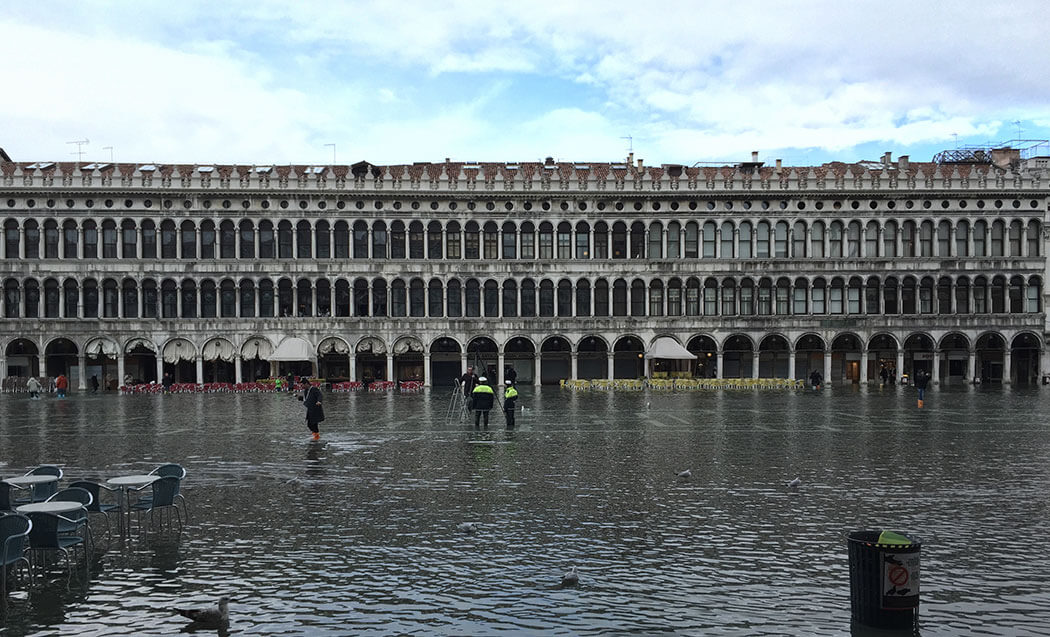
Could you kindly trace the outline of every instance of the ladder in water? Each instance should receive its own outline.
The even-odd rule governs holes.
[[[451,424],[458,418],[460,422],[465,422],[469,414],[466,401],[462,391],[462,387],[459,382],[454,382],[446,412],[445,423],[447,425]]]

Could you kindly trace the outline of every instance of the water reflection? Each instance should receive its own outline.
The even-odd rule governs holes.
[[[165,635],[186,627],[169,609],[177,600],[231,598],[231,632],[246,634],[358,634],[535,632],[850,635],[846,531],[862,528],[898,528],[923,535],[922,634],[1039,634],[1050,621],[1050,594],[1044,593],[1045,561],[1040,545],[1050,454],[1050,432],[1041,415],[1050,405],[1045,391],[982,388],[932,392],[921,411],[907,388],[785,392],[577,393],[523,388],[516,430],[507,432],[497,414],[486,432],[466,420],[445,424],[445,395],[327,394],[321,442],[310,442],[299,402],[284,395],[79,396],[35,402],[6,394],[0,404],[0,469],[8,476],[45,461],[62,464],[68,480],[145,472],[166,461],[184,464],[191,517],[181,536],[137,532],[124,544],[114,543],[85,589],[66,593],[64,577],[13,598],[3,627],[11,634]],[[579,587],[560,588],[561,575],[574,564],[580,571]],[[472,534],[457,528],[466,521],[477,524]],[[797,490],[785,486],[796,475],[803,481]]]

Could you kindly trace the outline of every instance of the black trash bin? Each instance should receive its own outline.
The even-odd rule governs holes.
[[[919,603],[920,563],[921,539],[908,534],[873,531],[854,531],[847,535],[850,572],[851,612],[853,621],[869,627],[893,629],[911,629],[917,624]]]

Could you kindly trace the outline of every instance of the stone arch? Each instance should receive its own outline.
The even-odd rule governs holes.
[[[745,334],[732,334],[722,342],[723,362],[722,378],[749,378],[754,377],[754,363],[755,359],[754,343],[751,337]]]
[[[213,337],[203,344],[201,351],[203,378],[198,382],[223,382],[230,383],[236,381],[235,363],[234,363],[237,353],[237,348],[228,339],[221,337]]]
[[[712,336],[705,334],[693,335],[687,342],[686,349],[697,356],[694,369],[694,376],[702,378],[718,378],[718,346],[716,341]]]
[[[613,344],[613,377],[617,379],[634,379],[641,378],[644,374],[644,343],[642,339],[633,334],[619,336]]]
[[[790,340],[780,333],[770,333],[763,337],[758,346],[759,368],[758,378],[789,378]]]
[[[415,336],[407,335],[398,338],[394,343],[392,349],[394,360],[394,380],[399,382],[403,381],[426,382],[424,362],[424,346],[421,340]]]
[[[1028,385],[1038,384],[1040,360],[1042,352],[1042,340],[1039,335],[1029,331],[1020,331],[1010,341],[1010,356],[1011,364],[1010,377],[1013,383]]]
[[[609,343],[600,335],[589,334],[581,338],[576,345],[577,357],[577,372],[576,377],[580,379],[604,379],[608,377]]]

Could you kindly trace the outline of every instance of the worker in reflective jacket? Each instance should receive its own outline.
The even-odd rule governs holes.
[[[511,379],[505,381],[506,386],[504,396],[504,402],[503,406],[508,430],[515,428],[515,420],[516,404],[518,397],[518,393]]]
[[[480,377],[477,384],[472,391],[473,405],[472,407],[475,412],[475,427],[478,428],[483,415],[484,425],[487,429],[489,420],[489,412],[493,407],[495,399],[494,391],[487,383],[487,377]]]

